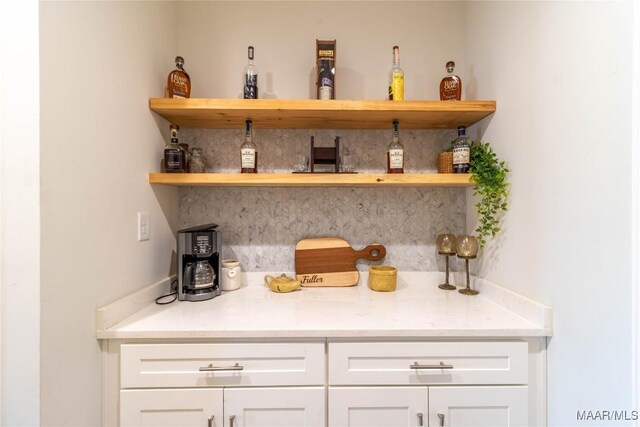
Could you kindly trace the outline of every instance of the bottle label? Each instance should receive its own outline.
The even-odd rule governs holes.
[[[332,99],[332,95],[333,89],[331,86],[321,86],[319,89],[319,99],[324,100],[328,100]]]
[[[189,81],[187,77],[182,72],[178,71],[173,71],[169,77],[169,90],[172,98],[187,98],[189,91]]]
[[[166,170],[172,172],[184,172],[184,154],[183,150],[179,149],[167,148],[164,153],[165,165]]]
[[[390,149],[389,151],[388,149],[389,159],[389,165],[390,169],[403,169],[403,150],[401,149]]]
[[[470,160],[470,149],[467,145],[467,147],[459,147],[453,149],[453,164],[458,165],[469,164]]]
[[[398,72],[394,72],[392,76],[392,83],[391,88],[392,92],[393,100],[404,100],[404,75]]]
[[[244,95],[244,99],[258,99],[258,95],[257,74],[253,74],[251,75],[245,75]]]
[[[255,149],[253,148],[242,148],[241,151],[241,167],[244,169],[251,169],[255,168]]]

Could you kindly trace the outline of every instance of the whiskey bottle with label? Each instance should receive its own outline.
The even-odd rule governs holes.
[[[245,131],[245,138],[244,142],[241,146],[241,173],[257,173],[257,166],[258,154],[256,146],[253,141],[252,132],[252,120],[247,119],[245,123],[246,124]]]
[[[243,90],[244,94],[244,99],[258,99],[258,75],[257,70],[253,63],[254,57],[254,47],[249,45],[248,50],[248,64],[244,70],[244,78],[243,76],[244,86]]]
[[[389,100],[393,100],[396,101],[400,100],[404,100],[404,71],[400,68],[399,53],[399,47],[394,45],[393,50],[393,65],[390,71],[389,76]]]
[[[440,100],[461,100],[461,96],[462,84],[461,80],[458,76],[453,74],[455,65],[454,61],[449,61],[446,65],[447,72],[447,76],[443,78],[440,84]]]
[[[168,75],[167,84],[167,96],[170,98],[190,98],[191,86],[190,77],[184,69],[184,59],[180,56],[175,57],[176,68]]]
[[[170,143],[166,145],[164,152],[164,164],[165,172],[170,173],[179,173],[186,172],[186,154],[184,149],[180,145],[178,139],[178,134],[179,126],[172,124],[170,127]]]
[[[320,59],[319,84],[319,88],[318,92],[320,100],[329,100],[334,99],[333,88],[334,82],[333,65],[333,61],[328,59]]]
[[[393,120],[393,134],[392,141],[389,145],[387,151],[387,173],[404,173],[404,148],[399,137],[398,127],[399,123],[398,120]]]
[[[466,126],[458,126],[458,138],[454,141],[453,148],[453,173],[468,173],[470,166],[470,141],[466,134]]]

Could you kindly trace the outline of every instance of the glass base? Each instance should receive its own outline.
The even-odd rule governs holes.
[[[479,294],[479,292],[475,290],[468,288],[463,288],[458,291],[462,294],[469,295],[475,295]]]
[[[456,288],[455,286],[448,284],[442,284],[438,285],[438,288],[445,290],[455,290]]]

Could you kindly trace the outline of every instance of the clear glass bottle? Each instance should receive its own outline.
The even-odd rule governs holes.
[[[244,142],[241,146],[241,173],[257,173],[257,168],[258,154],[256,146],[254,143],[252,135],[252,120],[247,119],[245,123],[246,124],[245,131],[245,138]]]
[[[446,65],[447,72],[447,76],[442,79],[440,85],[440,100],[461,100],[461,96],[462,84],[461,80],[458,76],[453,74],[455,65],[455,61],[449,61]]]
[[[454,141],[453,148],[453,173],[468,173],[470,166],[470,139],[466,135],[466,126],[458,126],[458,138]]]
[[[243,81],[243,85],[244,99],[258,99],[258,75],[257,70],[253,63],[254,57],[254,47],[249,45],[248,50],[248,65],[244,68]]]
[[[404,173],[404,148],[399,137],[399,133],[398,128],[399,123],[398,120],[393,120],[393,136],[392,141],[389,145],[387,151],[387,173]]]
[[[190,173],[205,173],[206,169],[206,160],[202,153],[202,149],[195,146],[192,150],[190,158],[188,164],[188,169]]]
[[[175,61],[176,65],[176,69],[169,73],[167,80],[167,96],[170,98],[190,98],[191,86],[190,78],[184,67],[184,59],[180,56],[176,56]]]
[[[323,100],[327,100],[334,99],[334,92],[333,88],[334,84],[333,61],[328,59],[323,59],[320,61],[319,84],[319,99]]]
[[[179,173],[186,172],[186,154],[184,150],[180,145],[178,139],[178,134],[179,126],[172,124],[170,128],[171,135],[170,139],[170,143],[166,145],[164,152],[164,162],[165,172],[170,173]]]
[[[399,47],[394,45],[393,50],[393,65],[390,71],[389,76],[389,100],[393,100],[396,101],[400,100],[404,100],[404,71],[400,68],[399,53]]]

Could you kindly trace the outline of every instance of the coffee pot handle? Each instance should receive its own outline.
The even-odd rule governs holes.
[[[186,286],[193,287],[194,283],[193,284],[194,277],[193,272],[194,268],[194,264],[192,263],[188,263],[185,270],[184,275],[184,280],[183,282]]]

